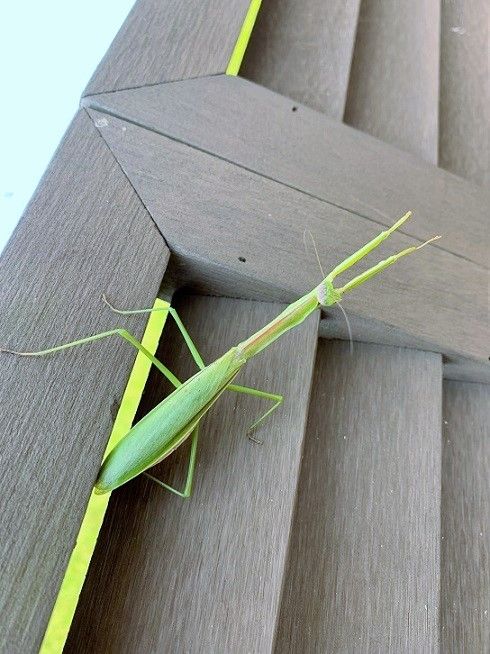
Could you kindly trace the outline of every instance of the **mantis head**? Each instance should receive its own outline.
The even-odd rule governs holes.
[[[317,297],[319,302],[321,306],[326,307],[334,305],[342,299],[342,294],[339,290],[334,288],[332,281],[327,277],[320,283],[316,289]]]

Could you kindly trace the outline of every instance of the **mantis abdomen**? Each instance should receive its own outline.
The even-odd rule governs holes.
[[[95,484],[95,491],[100,494],[111,491],[149,468],[165,458],[183,442],[193,430],[201,418],[215,402],[237,374],[246,361],[235,346],[214,362],[198,372],[175,390],[135,425],[110,453],[103,463]]]

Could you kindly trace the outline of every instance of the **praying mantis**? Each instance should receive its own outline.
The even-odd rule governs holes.
[[[22,352],[6,349],[0,351],[23,356],[43,356],[118,334],[144,354],[176,389],[131,428],[103,461],[95,483],[95,492],[100,494],[112,491],[143,472],[162,487],[184,498],[190,497],[196,461],[199,422],[225,390],[240,392],[271,401],[272,405],[247,431],[254,431],[283,401],[283,396],[231,383],[245,363],[289,330],[300,324],[315,310],[339,303],[343,296],[407,255],[441,237],[436,236],[421,244],[409,247],[381,261],[342,286],[334,288],[334,280],[374,250],[412,215],[408,213],[339,264],[311,291],[286,307],[275,319],[245,340],[233,347],[211,364],[206,365],[176,311],[172,307],[147,309],[121,310],[115,308],[102,296],[107,305],[116,313],[126,315],[165,311],[172,315],[199,369],[197,373],[183,383],[133,336],[126,329],[118,328],[35,352]],[[188,438],[192,438],[186,480],[184,490],[179,490],[154,477],[146,471],[167,457]]]

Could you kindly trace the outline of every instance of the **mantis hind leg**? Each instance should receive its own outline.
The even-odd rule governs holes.
[[[198,350],[198,349],[184,325],[176,310],[172,307],[158,307],[130,310],[121,310],[116,308],[109,302],[103,293],[102,298],[106,305],[114,312],[121,315],[130,315],[146,313],[161,312],[169,313],[173,318],[178,328],[182,335],[191,355],[199,369],[203,369],[205,364]]]
[[[114,335],[118,335],[127,341],[150,360],[175,388],[181,385],[180,380],[139,342],[132,334],[125,329],[118,328],[73,341],[48,348],[43,350],[30,352],[17,351],[0,347],[0,352],[4,352],[21,356],[27,356],[32,357],[39,356],[43,356],[81,345],[86,344]]]
[[[134,336],[124,329],[114,329],[70,342],[39,351],[31,352],[23,352],[2,348],[0,348],[0,352],[5,352],[22,356],[42,356],[80,345],[92,342],[116,334],[122,337],[130,343],[139,351],[147,357],[168,380],[175,388],[181,385],[180,380],[165,366],[142,345]],[[107,306],[114,312],[121,315],[129,315],[159,312],[166,312],[171,314],[175,321],[184,339],[195,362],[200,369],[205,367],[203,360],[182,321],[173,307],[159,307],[131,310],[121,310],[114,307],[108,300],[104,294],[102,294],[102,299]]]
[[[181,491],[163,482],[159,479],[147,472],[142,473],[147,477],[161,487],[177,495],[182,498],[189,498],[192,492],[192,487],[196,461],[198,440],[199,436],[198,432],[199,426],[198,424],[194,429],[191,435],[191,449],[189,459],[185,485],[183,490]]]

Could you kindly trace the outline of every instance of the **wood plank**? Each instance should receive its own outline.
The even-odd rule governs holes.
[[[292,301],[312,288],[321,278],[313,251],[305,249],[304,232],[308,228],[315,238],[324,269],[328,270],[379,232],[379,226],[370,220],[348,212],[145,129],[107,115],[91,112],[102,133],[175,254],[176,278],[201,292],[253,298]],[[344,305],[349,313],[381,326],[377,333],[397,337],[400,344],[441,351],[450,357],[460,356],[477,362],[488,370],[487,278],[485,271],[476,265],[442,250],[430,248],[406,258],[371,284],[345,298]],[[399,234],[393,235],[383,252],[393,252],[413,244],[415,239]],[[374,264],[382,255],[376,253],[367,260]],[[448,293],[447,279],[458,279]]]
[[[490,185],[489,146],[489,127],[490,123],[489,100],[490,88],[488,54],[488,47],[490,16],[490,5],[484,0],[443,0],[441,7],[442,16],[441,41],[440,123],[439,165],[448,170],[478,184]]]
[[[487,530],[490,520],[490,486],[488,472],[490,465],[490,443],[488,437],[490,402],[489,387],[477,384],[445,383],[444,390],[442,504],[441,527],[442,531],[441,572],[441,650],[450,654],[465,651],[488,651],[490,647],[489,607],[490,587],[490,537]],[[489,180],[488,155],[488,4],[473,0],[466,2],[442,2],[440,132],[440,165],[478,184]]]
[[[432,0],[413,0],[409,3],[390,0],[363,0],[360,13],[346,106],[345,120],[348,124],[433,163],[437,164],[438,132],[439,51],[440,5]]]
[[[384,225],[391,225],[394,218],[409,209],[414,211],[417,219],[404,226],[404,233],[420,239],[436,233],[445,235],[437,246],[486,267],[488,263],[488,211],[490,193],[400,150],[261,87],[245,80],[223,76],[207,78],[88,98],[88,104],[189,144],[344,209],[370,218]]]
[[[490,585],[490,484],[489,480],[490,458],[490,444],[488,428],[490,421],[490,386],[447,381],[444,386],[443,423],[442,529],[441,542],[441,651],[453,654],[460,652],[487,652],[490,648],[489,611]]]
[[[404,349],[355,344],[352,357],[347,343],[320,341],[318,351],[290,550],[275,652],[421,652],[438,651],[439,553],[441,381],[441,360],[439,355]]]
[[[193,497],[184,501],[141,477],[113,494],[65,652],[232,652],[271,652],[299,468],[317,338],[318,316],[312,316],[299,328],[295,329],[247,365],[237,382],[285,394],[285,403],[255,435],[263,439],[262,446],[250,442],[244,432],[263,407],[255,398],[226,392],[202,425]],[[208,362],[278,314],[280,305],[214,298],[185,297],[176,305]],[[183,379],[195,371],[184,345],[174,329],[166,338],[158,354]],[[187,453],[180,448],[172,460],[159,467],[158,476],[181,485]],[[148,410],[170,389],[155,375],[143,410]]]
[[[330,314],[320,322],[319,337],[330,339],[350,340],[350,338],[357,342],[397,346],[401,344],[416,349],[434,351],[425,340],[413,337],[405,338],[405,342],[401,343],[400,334],[389,325],[360,317],[349,312],[349,326],[343,314],[338,312]],[[490,384],[490,367],[484,358],[478,361],[446,353],[443,360],[443,373],[444,379],[467,381],[477,381]]]
[[[207,75],[225,73],[251,0],[195,0],[183,2],[179,0],[138,0],[111,45],[88,84],[83,95],[88,95]]]
[[[111,412],[119,403],[135,354],[128,345],[115,339],[47,358],[25,359],[1,353],[3,379],[0,391],[2,453],[0,467],[0,559],[2,567],[0,590],[0,650],[7,652],[33,652],[39,647],[88,500],[112,424]],[[123,325],[141,337],[146,318],[116,319],[100,300],[102,291],[122,305],[149,305],[156,295],[168,258],[168,252],[152,221],[86,113],[82,109],[72,123],[13,236],[0,259],[0,277],[5,280],[0,292],[0,310],[2,317],[1,345],[31,350]]]
[[[304,0],[300,4],[295,0],[271,0],[262,5],[240,72],[241,76],[300,102],[337,120],[342,120],[343,116],[359,9],[360,0],[336,0],[326,3],[322,0]]]

